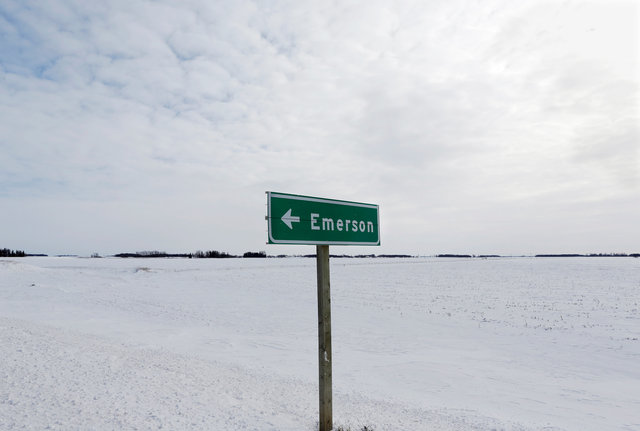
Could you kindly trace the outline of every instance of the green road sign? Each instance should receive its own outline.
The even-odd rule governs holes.
[[[267,198],[268,244],[305,244],[328,245],[380,245],[378,205],[314,197],[272,192],[267,192]]]

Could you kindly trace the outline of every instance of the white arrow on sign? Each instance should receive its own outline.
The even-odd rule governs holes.
[[[300,222],[300,217],[296,216],[292,216],[291,213],[292,209],[290,209],[282,216],[281,220],[291,229],[293,229],[292,223],[295,222]]]

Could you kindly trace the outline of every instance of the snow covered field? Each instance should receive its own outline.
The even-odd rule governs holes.
[[[31,429],[313,430],[317,419],[317,320],[315,260],[299,258],[277,259],[98,259],[33,257],[20,259],[0,258],[0,430]],[[566,258],[434,259],[331,259],[333,352],[334,424],[358,429],[364,425],[383,430],[640,430],[640,258]]]

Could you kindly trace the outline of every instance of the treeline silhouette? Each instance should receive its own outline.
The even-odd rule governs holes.
[[[566,253],[561,254],[537,254],[533,257],[603,257],[640,257],[640,253],[633,253],[629,254],[625,253],[596,253],[586,254]],[[437,254],[436,257],[441,258],[491,258],[508,257],[510,256],[505,256],[489,254],[485,255],[456,254]]]
[[[317,254],[293,255],[267,255],[265,251],[248,251],[241,255],[235,255],[225,252],[215,250],[201,251],[200,250],[193,253],[170,253],[155,250],[153,251],[144,251],[121,253],[115,254],[114,257],[125,258],[213,258],[217,259],[222,258],[276,258],[299,257],[315,258]],[[640,258],[640,253],[592,253],[588,254],[568,253],[561,254],[537,254],[534,256],[538,258],[571,257],[629,257]],[[339,254],[331,254],[330,257],[335,258],[411,258],[416,256],[405,254],[361,254],[355,255]],[[473,254],[438,254],[434,257],[443,258],[491,258],[510,257],[493,254],[471,255]],[[31,254],[21,250],[14,250],[3,247],[0,251],[0,257],[16,257],[39,256],[48,256],[45,254]],[[90,257],[102,257],[97,253],[93,253]]]
[[[412,258],[416,256],[401,254],[382,254],[378,255],[374,254],[360,254],[356,255],[338,254],[330,254],[330,258]],[[296,257],[315,258],[317,254],[307,254],[300,256],[294,256]],[[277,257],[288,257],[283,255]]]
[[[114,255],[115,257],[126,258],[213,258],[217,259],[222,258],[237,258],[241,257],[248,258],[266,258],[267,256],[266,252],[262,251],[256,252],[246,252],[241,256],[215,250],[203,251],[200,250],[193,253],[168,253],[161,251],[144,251],[132,253],[119,253]]]
[[[501,257],[500,255],[490,254],[477,255],[461,254],[439,254],[435,256],[441,258],[494,258]]]
[[[209,251],[197,251],[193,253],[168,253],[161,251],[146,251],[131,253],[119,253],[114,255],[114,257],[127,258],[276,258],[299,257],[315,258],[317,254],[295,255],[291,256],[282,254],[278,255],[269,255],[264,251],[253,252],[249,251],[240,256],[214,250]],[[335,258],[410,258],[415,256],[404,254],[379,254],[381,255],[369,254],[350,255],[342,254],[331,254],[330,257]],[[96,253],[94,257],[99,257]]]
[[[7,248],[2,248],[4,249],[0,249],[0,257],[25,257],[26,255],[25,251],[19,250],[11,250]]]
[[[570,254],[538,254],[534,257],[633,257],[637,258],[640,257],[640,253],[633,253],[629,254],[625,253],[602,253],[580,254]]]

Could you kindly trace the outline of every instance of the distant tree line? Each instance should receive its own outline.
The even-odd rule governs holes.
[[[353,255],[339,254],[341,255],[334,254],[330,254],[330,258],[409,258],[416,257],[411,255],[401,254],[379,254],[381,255],[370,254],[364,255],[366,254]],[[308,254],[300,256],[301,257],[311,258],[315,258],[317,254]],[[277,256],[280,257],[288,257],[286,256]]]
[[[209,251],[204,252],[202,251],[198,251],[193,254],[194,259],[195,258],[231,258],[238,257],[225,252],[220,252],[215,250],[211,250]]]
[[[262,251],[258,251],[260,252],[246,252],[243,254],[243,258],[265,258],[267,257],[266,252]]]
[[[130,258],[277,258],[298,257],[315,258],[317,254],[293,255],[267,255],[265,251],[249,251],[240,256],[214,250],[208,251],[197,251],[193,253],[168,253],[160,251],[144,251],[132,253],[121,253],[114,255],[115,257]],[[604,253],[580,254],[568,253],[566,254],[538,254],[534,257],[640,257],[640,253]],[[338,254],[331,254],[330,258],[412,258],[417,256],[405,254],[360,254],[356,255]],[[443,258],[499,258],[503,256],[494,254],[483,254],[479,255],[467,254],[438,254],[434,257]],[[99,257],[96,253],[94,257]]]
[[[633,253],[629,254],[623,253],[596,253],[586,254],[566,253],[561,254],[536,254],[535,257],[541,257],[539,258],[550,257],[636,257],[640,257],[640,253]],[[437,254],[436,257],[443,258],[498,258],[503,256],[490,254],[482,255],[458,254]]]
[[[126,258],[217,258],[237,258],[242,257],[247,258],[260,257],[265,258],[267,257],[266,252],[262,251],[258,252],[247,252],[243,254],[243,256],[234,255],[226,252],[221,252],[216,250],[202,251],[200,250],[193,253],[168,253],[161,251],[146,251],[131,253],[119,253],[114,255],[115,257]]]
[[[214,250],[208,251],[197,251],[193,253],[179,253],[173,254],[160,251],[146,251],[131,253],[119,253],[114,255],[115,257],[126,258],[276,258],[301,257],[316,258],[315,254],[291,256],[282,254],[275,256],[270,256],[264,251],[249,251],[240,256]],[[414,256],[403,254],[379,254],[381,255],[370,254],[366,255],[362,254],[357,255],[333,254],[329,257],[336,258],[410,258]]]
[[[169,253],[162,251],[141,251],[130,253],[119,253],[114,255],[115,257],[126,258],[276,258],[299,257],[315,258],[316,254],[311,254],[291,256],[282,254],[275,256],[267,255],[265,251],[250,251],[246,252],[241,256],[215,250],[203,251],[200,250],[193,253]],[[566,253],[562,254],[536,254],[535,257],[629,257],[640,258],[640,253],[595,253],[587,254]],[[411,258],[416,256],[404,254],[360,254],[356,255],[336,254],[331,254],[330,257],[335,258]],[[20,250],[13,250],[3,247],[0,251],[0,257],[48,256],[45,254],[30,254]],[[498,258],[503,256],[492,254],[477,255],[465,254],[437,254],[436,257],[443,258]],[[99,253],[93,253],[90,257],[100,257]]]
[[[0,250],[0,257],[25,257],[26,253],[24,251],[20,250],[12,250],[5,248],[1,249]]]
[[[128,253],[121,253],[114,255],[115,257],[128,258],[163,258],[174,257],[189,258],[193,255],[189,253],[179,253],[175,254],[158,251],[140,251],[142,252]]]
[[[589,254],[538,254],[534,257],[636,257],[634,258],[640,257],[640,253],[633,253],[629,254],[625,253],[593,253]]]
[[[473,255],[467,254],[439,254],[435,256],[437,257],[448,258],[497,258],[501,257],[500,255],[492,254]]]

